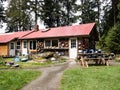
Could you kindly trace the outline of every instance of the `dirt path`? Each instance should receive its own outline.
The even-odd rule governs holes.
[[[58,90],[59,84],[60,84],[60,80],[64,70],[65,70],[70,66],[68,65],[72,62],[71,61],[67,61],[69,62],[63,64],[51,66],[52,67],[47,67],[38,69],[36,70],[42,71],[42,75],[37,78],[37,79],[33,81],[29,84],[22,88],[21,90]]]

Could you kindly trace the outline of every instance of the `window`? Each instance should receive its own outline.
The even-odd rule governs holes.
[[[36,41],[30,41],[30,45],[29,43],[30,46],[29,46],[31,50],[35,50],[36,48]]]
[[[76,48],[76,39],[71,39],[71,48]]]
[[[50,47],[51,45],[51,41],[49,40],[45,40],[45,47]]]
[[[45,47],[58,47],[58,40],[45,40]]]
[[[16,44],[16,49],[20,49],[20,42],[19,40]]]
[[[23,43],[23,48],[27,48],[27,42],[25,40]]]
[[[52,40],[52,47],[58,47],[58,40]]]
[[[10,43],[10,49],[14,49],[14,43]]]

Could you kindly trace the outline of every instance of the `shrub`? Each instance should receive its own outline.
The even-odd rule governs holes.
[[[4,60],[1,55],[0,58],[0,65],[5,65],[5,61]]]
[[[119,45],[120,41],[120,26],[118,25],[116,25],[112,28],[111,28],[106,39],[106,44],[110,52],[119,53],[120,53],[120,43]]]

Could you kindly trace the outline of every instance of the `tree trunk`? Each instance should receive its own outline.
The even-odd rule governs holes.
[[[35,0],[35,25],[37,25],[37,0]]]
[[[114,26],[117,21],[118,12],[117,5],[119,2],[119,0],[112,0],[112,10],[113,14]]]

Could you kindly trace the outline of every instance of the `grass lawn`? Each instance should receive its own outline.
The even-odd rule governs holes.
[[[110,67],[102,66],[104,67],[100,66],[102,67],[97,67],[81,68],[77,68],[65,71],[61,81],[60,89],[58,90],[120,90],[120,66],[116,67],[118,66],[108,66]]]
[[[52,64],[53,63],[47,62],[43,63],[37,62],[15,62],[20,65],[20,68],[38,68],[44,66],[48,66]]]
[[[56,62],[54,63],[48,60],[48,61],[43,63],[39,62],[36,62],[37,60],[34,62],[15,62],[15,64],[19,64],[20,67],[18,68],[38,68],[44,66],[48,66],[59,63],[62,63],[66,61],[66,59],[62,58],[62,59],[58,61],[60,62]],[[4,58],[3,61],[8,62],[13,62],[14,60],[14,58]],[[11,68],[9,66],[1,65],[0,64],[0,69],[3,68]],[[14,68],[13,66],[12,68]]]
[[[0,70],[0,90],[18,90],[31,81],[40,75],[41,73],[37,71],[23,70]]]

